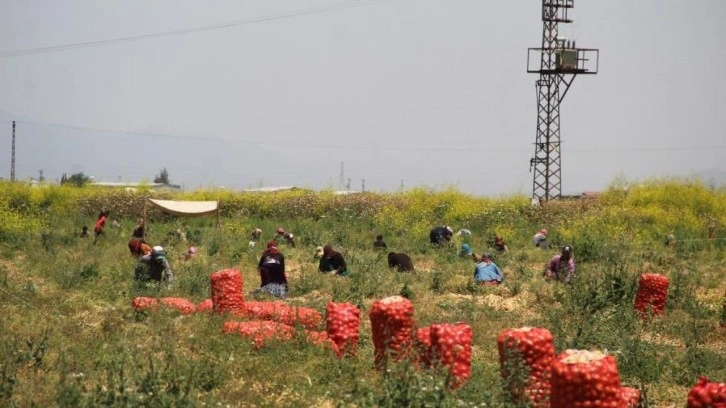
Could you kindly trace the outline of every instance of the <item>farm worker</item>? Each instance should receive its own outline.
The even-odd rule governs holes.
[[[137,221],[137,223],[132,232],[132,237],[135,238],[143,239],[145,234],[145,221],[143,217],[140,217]]]
[[[469,257],[473,255],[473,253],[470,245],[465,243],[464,245],[463,243],[458,253],[459,257]]]
[[[88,228],[87,226],[83,226],[82,229],[81,235],[80,236],[81,238],[85,238],[89,237]]]
[[[383,240],[383,236],[380,234],[376,236],[376,239],[373,244],[374,249],[387,249],[387,245]]]
[[[266,292],[273,296],[285,299],[287,296],[288,284],[285,273],[285,262],[283,254],[279,252],[276,241],[272,240],[267,243],[267,247],[261,256],[258,266],[261,280],[261,287],[257,289],[252,293]]]
[[[466,229],[460,229],[456,234],[457,237],[471,237],[472,234],[470,230]]]
[[[566,283],[570,283],[575,271],[575,264],[571,246],[564,246],[562,249],[561,254],[553,256],[553,257],[548,264],[545,273],[545,277],[547,280],[552,279]]]
[[[675,244],[675,238],[674,234],[668,234],[665,239],[664,242],[664,243],[666,246]]]
[[[388,261],[389,268],[396,268],[400,272],[414,272],[414,266],[410,256],[404,253],[399,253],[389,252],[387,257]]]
[[[350,272],[348,271],[346,262],[342,255],[338,252],[333,250],[332,245],[326,245],[323,249],[323,255],[320,260],[319,267],[319,271],[325,273],[333,273],[342,276],[349,276]]]
[[[284,239],[284,240],[288,246],[289,245],[294,248],[295,247],[294,236],[292,233],[285,231],[282,227],[278,227],[276,231],[276,235],[274,239],[277,243],[279,239]]]
[[[96,223],[94,227],[95,238],[94,239],[94,244],[97,242],[98,238],[103,232],[104,227],[106,222],[109,215],[109,210],[105,210],[100,212]]]
[[[549,247],[549,243],[547,240],[547,236],[548,232],[547,229],[541,229],[533,236],[532,241],[535,246],[544,249],[548,249]]]
[[[154,246],[152,249],[150,254],[140,257],[135,272],[135,279],[140,281],[153,280],[160,282],[164,281],[169,284],[173,281],[174,277],[163,247],[159,246]]]
[[[317,246],[314,253],[314,258],[317,259],[319,259],[323,257],[324,253],[324,248],[321,246]]]
[[[195,256],[197,252],[197,247],[192,245],[192,246],[189,247],[184,255],[183,255],[182,259],[186,261],[190,260],[191,258],[195,257]]]
[[[500,269],[492,260],[492,255],[489,253],[484,253],[481,258],[476,264],[474,272],[474,279],[476,283],[484,285],[497,285],[501,284],[504,278]]]
[[[500,252],[507,252],[508,250],[508,246],[507,246],[505,241],[504,240],[501,236],[496,236],[494,241],[494,245],[493,245],[496,250]]]
[[[151,254],[152,248],[142,239],[136,238],[132,238],[128,243],[128,247],[132,255],[137,256],[142,256]]]
[[[439,245],[443,244],[447,242],[450,242],[453,235],[453,229],[449,226],[439,226],[432,229],[429,236],[431,244]]]
[[[256,228],[252,230],[251,235],[252,241],[256,241],[259,240],[263,232],[262,229],[258,228]]]

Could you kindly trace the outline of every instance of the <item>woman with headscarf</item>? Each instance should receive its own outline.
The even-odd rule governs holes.
[[[267,243],[267,247],[263,252],[258,265],[261,281],[261,287],[252,292],[257,293],[266,292],[273,296],[286,299],[288,290],[288,284],[285,273],[285,264],[284,255],[277,249],[277,244],[274,240]]]
[[[319,267],[319,271],[323,273],[333,273],[342,276],[349,276],[350,272],[348,271],[346,262],[341,254],[333,249],[331,245],[326,245],[323,249],[323,255],[320,260]]]
[[[492,261],[492,255],[489,253],[484,253],[479,261],[476,265],[474,272],[474,279],[476,283],[484,285],[497,285],[501,284],[504,278],[502,273],[498,266]]]
[[[551,279],[565,283],[570,283],[575,273],[575,263],[571,247],[567,245],[562,248],[561,254],[553,256],[549,263],[547,264],[544,275],[547,281]]]

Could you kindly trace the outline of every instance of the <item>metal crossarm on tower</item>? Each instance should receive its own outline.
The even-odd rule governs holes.
[[[560,198],[562,189],[561,174],[560,105],[576,76],[582,74],[597,75],[599,62],[599,50],[595,49],[577,48],[574,39],[559,37],[559,25],[573,23],[568,14],[574,7],[574,0],[542,0],[542,11],[543,31],[541,48],[528,48],[527,72],[540,74],[535,84],[538,108],[535,150],[534,156],[530,160],[530,171],[534,169],[533,180],[533,199],[539,202]],[[539,62],[539,66],[531,66]]]

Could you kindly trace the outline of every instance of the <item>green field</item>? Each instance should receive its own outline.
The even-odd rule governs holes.
[[[532,208],[527,197],[480,198],[450,190],[435,192],[420,189],[390,194],[368,193],[338,196],[328,192],[297,191],[263,194],[205,191],[175,194],[62,187],[33,188],[5,182],[0,185],[0,406],[136,406],[159,407],[196,406],[391,406],[512,406],[502,390],[495,336],[504,329],[523,326],[547,327],[554,335],[557,353],[571,348],[607,351],[617,359],[622,384],[642,389],[645,407],[683,407],[690,388],[701,375],[726,383],[726,329],[722,327],[726,289],[726,190],[710,188],[696,182],[663,180],[639,184],[616,182],[598,198],[555,202]],[[203,313],[186,316],[167,310],[136,313],[130,303],[135,296],[182,297],[198,303],[210,297],[209,275],[219,270],[236,267],[243,274],[245,299],[260,284],[256,267],[262,247],[249,248],[249,231],[262,227],[264,243],[279,225],[296,234],[297,248],[283,246],[290,289],[289,304],[310,307],[324,313],[327,302],[351,302],[361,309],[359,356],[342,359],[305,341],[303,335],[256,350],[249,340],[222,333],[221,327],[230,317]],[[417,325],[460,321],[470,324],[474,333],[471,379],[457,391],[448,391],[446,370],[419,370],[404,361],[380,373],[373,368],[373,348],[368,313],[374,300],[403,293],[413,301]],[[149,242],[165,246],[177,279],[169,289],[133,282],[135,261],[125,246],[147,196],[185,200],[220,200],[222,211],[219,228],[214,217],[185,219],[149,212]],[[472,230],[471,244],[477,254],[487,249],[495,234],[504,236],[511,250],[494,259],[506,275],[504,284],[495,288],[472,285],[473,263],[455,254],[460,241],[441,249],[428,245],[428,230],[437,224]],[[665,316],[643,321],[631,310],[638,279],[641,273],[660,273],[671,279]],[[542,270],[558,245],[572,245],[577,266],[575,282],[569,286],[542,281]],[[344,254],[352,272],[350,279],[318,274],[313,248],[329,243]],[[417,269],[413,275],[388,271],[385,256],[371,247],[377,233],[383,234],[390,250],[409,253]],[[91,228],[100,209],[109,209],[122,228],[107,226],[97,245],[78,237],[83,224]],[[544,226],[556,248],[544,251],[531,246],[531,235]],[[188,245],[172,233],[181,228],[200,251],[191,261],[179,260]],[[677,241],[667,247],[662,240],[671,233]]]

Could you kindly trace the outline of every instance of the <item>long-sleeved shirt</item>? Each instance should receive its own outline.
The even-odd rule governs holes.
[[[545,274],[546,278],[551,278],[569,284],[574,275],[575,269],[575,265],[574,258],[570,257],[569,261],[561,259],[561,255],[555,255],[548,264]]]
[[[474,271],[474,278],[476,282],[491,282],[495,281],[501,283],[504,278],[502,273],[498,266],[492,262],[482,261],[477,263]]]
[[[322,257],[319,264],[319,272],[334,272],[339,275],[347,276],[349,273],[347,270],[347,265],[342,255],[338,252],[334,252],[329,258],[325,256]]]

